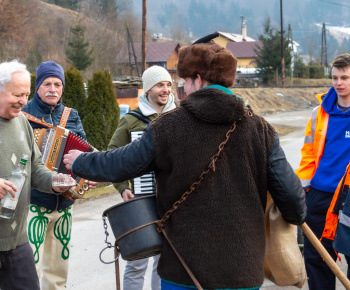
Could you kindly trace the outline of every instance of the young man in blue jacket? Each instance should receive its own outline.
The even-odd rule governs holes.
[[[307,193],[306,197],[307,211],[306,222],[318,238],[321,238],[325,226],[327,211],[330,205],[335,191],[345,171],[350,159],[350,54],[341,54],[334,59],[332,65],[332,80],[333,86],[322,99],[322,104],[315,108],[307,125],[304,144],[302,150],[302,159],[298,169],[296,171]],[[336,288],[335,275],[322,258],[308,239],[305,236],[304,247],[304,258],[308,279],[309,290],[331,290]],[[321,242],[335,261],[337,257],[332,247],[332,241],[324,237]],[[349,258],[345,259],[349,262]]]
[[[33,251],[38,275],[41,280],[41,286],[43,290],[50,289],[65,289],[68,275],[68,265],[70,253],[69,247],[70,245],[72,221],[72,206],[75,200],[69,200],[62,196],[51,195],[34,189],[31,192],[31,202],[28,219],[28,233]],[[62,103],[62,95],[65,84],[65,77],[63,68],[58,64],[52,61],[48,61],[40,64],[36,71],[35,92],[34,96],[23,109],[23,111],[37,118],[55,126],[59,125],[65,107]],[[82,124],[77,111],[72,109],[68,117],[65,128],[80,136],[81,138],[87,139]],[[30,123],[33,129],[42,128],[46,126],[34,122],[29,118]],[[94,183],[90,182],[89,186],[94,188]]]

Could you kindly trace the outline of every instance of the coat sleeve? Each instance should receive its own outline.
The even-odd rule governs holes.
[[[307,125],[305,133],[305,137],[303,146],[301,150],[302,158],[299,166],[296,171],[296,173],[301,181],[303,187],[305,188],[309,187],[316,170],[316,153],[314,149],[314,137],[312,133],[312,129],[313,123],[311,117]],[[317,113],[318,107],[313,111],[313,115]]]
[[[27,130],[29,137],[29,142],[31,142],[31,149],[32,153],[31,158],[31,187],[40,191],[50,193],[54,193],[52,189],[52,172],[43,164],[41,160],[42,156],[40,151],[34,140],[33,132],[31,127],[28,121],[26,119]]]
[[[276,135],[273,148],[268,158],[268,189],[276,205],[280,211],[283,217],[287,222],[298,225],[302,224],[305,220],[306,214],[305,193],[299,179],[286,159],[284,152],[280,145],[277,132]]]
[[[130,143],[130,137],[129,139],[130,134],[129,129],[130,125],[125,117],[124,116],[121,120],[119,125],[113,135],[108,146],[107,150],[110,150],[122,147]],[[119,193],[123,193],[121,192],[126,189],[130,189],[129,181],[127,180],[126,180],[119,183],[114,183],[113,186],[117,189]]]
[[[149,124],[143,133],[142,137],[123,147],[109,151],[89,153],[83,153],[74,161],[72,171],[76,175],[80,176],[86,179],[101,182],[119,182],[141,176],[151,171],[155,170],[155,150],[154,148],[152,132]]]

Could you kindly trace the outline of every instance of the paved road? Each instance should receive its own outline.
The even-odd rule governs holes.
[[[71,249],[70,268],[67,288],[77,290],[102,290],[116,289],[115,282],[115,273],[114,264],[110,264],[106,265],[100,262],[99,257],[100,251],[106,246],[104,230],[102,220],[102,214],[104,210],[122,201],[117,193],[94,200],[90,200],[77,203],[74,207],[73,227]],[[303,136],[307,121],[311,114],[311,110],[306,111],[290,112],[283,112],[264,117],[272,124],[290,125],[299,128],[296,131],[281,138],[281,144],[289,161],[294,169],[297,167],[301,159],[300,150],[303,143]],[[283,289],[297,289],[294,287],[278,287],[266,280],[262,288],[270,290]],[[104,260],[109,261],[113,259],[113,249],[108,249],[103,256]],[[146,278],[144,290],[151,290],[150,286],[150,269],[146,274]],[[114,242],[113,232],[108,228],[110,235],[107,240],[112,243]],[[345,274],[346,268],[346,263],[344,258],[340,265]],[[122,278],[125,265],[125,261],[121,260],[121,276]],[[337,290],[344,289],[338,280]],[[306,284],[302,289],[304,290],[308,289]]]

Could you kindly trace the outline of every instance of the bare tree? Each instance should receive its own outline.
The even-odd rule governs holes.
[[[318,57],[318,53],[317,52],[319,47],[320,41],[320,34],[316,32],[313,32],[308,35],[305,40],[307,52],[309,59],[309,64],[311,64],[316,61],[318,61],[314,58]]]

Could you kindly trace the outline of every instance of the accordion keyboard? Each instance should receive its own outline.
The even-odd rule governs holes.
[[[134,178],[133,182],[134,194],[155,194],[156,192],[156,186],[154,172],[150,172],[140,177]],[[132,131],[131,134],[131,141],[133,141],[141,137],[143,133],[143,131]]]

